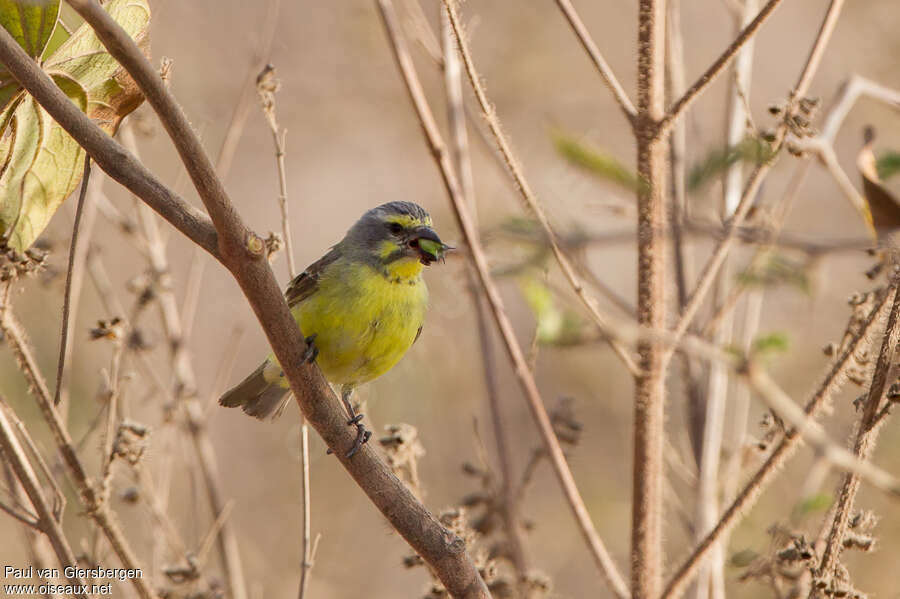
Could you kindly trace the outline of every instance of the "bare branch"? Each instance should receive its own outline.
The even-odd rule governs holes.
[[[122,532],[114,516],[89,477],[77,455],[76,449],[66,428],[54,406],[52,398],[22,329],[7,300],[0,307],[0,328],[7,337],[29,383],[32,394],[36,400],[64,462],[77,489],[86,513],[91,517],[102,531],[125,568],[130,569],[140,569],[140,565]],[[155,599],[155,594],[145,579],[136,577],[131,580],[139,596],[143,599]],[[0,46],[3,45],[2,37],[6,30],[0,27]]]
[[[404,40],[401,34],[391,0],[378,0],[378,4],[392,50],[429,147],[439,169],[460,228],[470,249],[469,255],[475,268],[518,379],[539,429],[556,473],[574,515],[599,567],[611,589],[618,598],[628,597],[627,587],[595,530],[565,459],[533,377],[530,372],[524,355],[506,314],[501,297],[491,276],[486,257],[452,166],[449,155],[423,91]],[[455,4],[451,2],[446,5],[454,28],[458,27]]]
[[[607,338],[610,345],[632,374],[636,376],[641,373],[630,351],[611,333],[607,317],[601,313],[596,299],[587,293],[583,282],[567,256],[559,245],[558,237],[525,177],[521,164],[512,152],[512,148],[502,131],[495,109],[487,97],[473,62],[458,14],[455,0],[444,0],[465,69],[481,108],[483,115],[521,195],[530,211],[534,214],[546,235],[552,251],[563,273],[578,297],[587,309],[596,325]]]
[[[695,288],[674,329],[675,340],[686,332],[702,303],[736,239],[737,231],[749,212],[764,179],[772,168],[772,161],[758,165],[749,178],[733,215],[728,222],[727,233],[717,245],[704,267]],[[786,115],[792,114],[799,99],[805,95],[813,76],[819,65],[821,56],[831,37],[843,4],[843,0],[832,0],[807,61],[789,98],[789,104],[785,111]],[[772,146],[773,159],[782,148],[789,129],[788,120],[786,117],[776,130]]]
[[[67,343],[69,332],[69,322],[73,280],[76,261],[76,255],[78,236],[90,175],[90,156],[85,153],[82,180],[75,215],[69,252],[62,315],[60,346],[58,360],[56,384],[54,399],[54,404],[59,406],[64,382],[63,377],[65,370],[65,361],[67,354]]]
[[[676,120],[699,96],[711,82],[717,78],[737,55],[741,48],[752,38],[762,25],[780,4],[782,0],[769,0],[752,21],[746,26],[729,46],[684,94],[674,104],[662,120],[658,123],[657,135],[664,136],[671,128]]]
[[[660,599],[674,599],[682,596],[687,586],[693,579],[707,554],[721,537],[733,528],[752,507],[765,489],[772,481],[800,444],[801,437],[797,428],[791,428],[759,469],[741,490],[713,528],[676,570],[662,594]],[[857,353],[868,346],[871,329],[880,321],[889,298],[887,293],[883,293],[865,320],[848,341],[844,350],[834,362],[821,383],[807,402],[804,411],[809,418],[815,418],[846,381],[846,371]]]
[[[591,59],[605,83],[610,90],[629,123],[634,126],[637,112],[631,101],[600,52],[589,32],[576,11],[570,0],[557,0],[557,5],[559,6],[574,32]]]
[[[510,447],[509,432],[504,421],[487,305],[479,290],[477,274],[471,264],[468,264],[468,288],[474,311],[478,338],[481,354],[482,372],[497,450],[501,483],[499,493],[500,513],[509,547],[509,555],[516,574],[516,581],[521,592],[521,585],[529,571],[529,561],[524,540],[524,527],[521,521]],[[462,198],[470,207],[473,220],[477,224],[477,209],[471,160],[469,150],[462,82],[462,74],[457,45],[448,11],[444,8],[441,12],[441,37],[444,65],[444,78],[452,161],[455,165]]]
[[[654,332],[663,331],[666,325],[666,233],[667,210],[666,187],[667,170],[666,153],[668,142],[667,135],[655,136],[655,123],[662,118],[665,108],[665,52],[667,0],[640,0],[638,4],[637,86],[638,92],[638,110],[635,128],[639,185],[637,191],[637,253],[637,319],[639,325]],[[646,339],[637,344],[642,374],[635,379],[633,427],[634,432],[631,549],[631,592],[634,597],[657,597],[661,589],[663,555],[662,534],[665,430],[664,425],[666,364],[664,358],[665,348],[655,339]]]
[[[871,458],[884,419],[880,417],[880,408],[887,387],[900,332],[900,294],[895,286],[892,307],[884,333],[881,347],[869,389],[863,407],[863,413],[858,423],[853,451],[855,458],[865,463]],[[850,471],[845,474],[842,481],[839,495],[832,520],[832,524],[816,575],[817,578],[829,579],[834,576],[854,507],[854,503],[862,479],[861,472]]]
[[[138,161],[89,121],[65,96],[5,30],[0,31],[0,60],[31,95],[91,154],[97,164],[228,267],[251,304],[285,373],[301,409],[331,449],[350,448],[355,438],[338,403],[317,367],[303,364],[305,344],[264,255],[264,241],[249,231],[234,209],[192,129],[153,68],[134,43],[94,0],[72,0],[73,7],[86,19],[114,57],[127,69],[166,125],[218,230],[214,230],[200,213],[163,186]],[[437,573],[451,593],[459,597],[484,597],[485,587],[461,540],[450,534],[411,494],[380,459],[373,448],[365,447],[350,460],[338,449],[338,459],[392,524]]]
[[[30,500],[39,517],[39,527],[49,540],[63,568],[77,565],[77,560],[63,533],[61,525],[56,519],[24,452],[7,417],[8,406],[5,399],[0,396],[0,448]],[[79,589],[83,588],[84,582],[79,576],[67,576],[68,581]],[[77,592],[78,597],[88,597],[84,592]]]

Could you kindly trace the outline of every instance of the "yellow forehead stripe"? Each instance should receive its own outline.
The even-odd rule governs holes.
[[[430,217],[427,217],[423,220],[408,214],[399,214],[395,215],[391,215],[386,218],[386,222],[399,224],[405,228],[410,228],[418,226],[432,226],[432,221]]]

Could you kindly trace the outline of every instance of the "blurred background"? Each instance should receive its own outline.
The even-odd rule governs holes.
[[[429,210],[442,237],[456,246],[462,239],[402,84],[373,2],[282,2],[270,52],[262,57],[269,2],[152,0],[152,59],[172,58],[171,87],[212,155],[216,156],[251,68],[262,59],[274,65],[282,86],[276,97],[279,124],[287,129],[287,177],[296,262],[300,268],[318,258],[366,209],[390,200],[412,200]],[[571,164],[555,147],[554,136],[561,132],[633,169],[635,149],[630,128],[553,2],[503,3],[469,0],[462,7],[475,59],[496,109],[550,218],[564,234],[630,233],[634,227],[634,195]],[[215,405],[215,396],[255,367],[269,349],[248,305],[228,272],[204,255],[206,263],[188,343],[226,496],[252,598],[294,596],[298,588],[301,526],[298,410],[293,402],[279,420],[263,423]],[[482,443],[493,469],[496,455],[481,369],[481,357],[464,260],[459,256],[427,270],[432,303],[422,338],[398,366],[362,391],[376,438],[392,422],[414,425],[426,452],[418,463],[425,504],[435,512],[480,489],[480,481],[462,472],[464,462],[482,466]],[[627,572],[630,528],[632,383],[608,346],[594,342],[558,343],[551,339],[536,353],[535,374],[549,409],[568,396],[583,430],[568,459],[598,531],[621,568]],[[426,592],[427,571],[402,565],[410,551],[312,433],[312,533],[320,536],[309,598],[420,597]],[[766,288],[759,334],[780,332],[789,346],[769,363],[778,380],[797,401],[803,401],[829,364],[820,348],[841,338],[850,314],[847,297],[876,285],[863,275],[874,260],[862,251],[828,252],[802,271],[807,283]],[[856,73],[891,88],[900,88],[900,6],[893,0],[848,2],[810,90],[827,108],[842,82]],[[608,596],[549,467],[541,463],[520,507],[530,526],[526,545],[534,566],[552,580],[554,598]],[[828,4],[823,0],[786,1],[758,33],[749,105],[758,128],[774,124],[767,107],[784,99],[796,80]],[[817,532],[824,508],[794,509],[813,495],[835,493],[836,473],[810,481],[815,456],[803,449],[735,531],[725,558],[749,549],[763,556],[771,549],[770,527],[777,524]],[[225,185],[243,217],[261,234],[280,230],[277,171],[270,132],[255,99]],[[74,206],[68,201],[44,236],[52,248],[50,275],[23,282],[13,299],[50,381],[55,370],[66,253]],[[533,248],[502,233],[524,210],[490,146],[470,127],[477,209],[492,263],[498,267],[524,263]],[[78,440],[102,408],[97,398],[113,350],[109,343],[89,341],[88,330],[110,315],[91,281],[86,279],[73,339],[70,428]],[[212,522],[188,435],[152,436],[144,462],[156,478],[164,468],[172,474],[170,510],[185,540],[196,547]],[[865,224],[823,168],[814,163],[784,229],[818,242],[866,239]],[[857,585],[877,597],[900,597],[900,583],[886,572],[900,552],[900,504],[864,486],[857,504],[880,515],[877,552],[845,557]],[[634,98],[636,1],[604,0],[575,3],[592,35],[629,94]],[[526,350],[535,334],[536,315],[527,291],[532,283],[552,292],[554,311],[575,324],[588,321],[550,260],[501,279],[504,300]],[[734,37],[732,0],[681,3],[687,79],[691,83]],[[878,128],[877,150],[900,149],[900,114],[880,103],[863,98],[853,107],[834,143],[838,159],[860,190],[855,161],[867,123]],[[688,166],[723,149],[730,76],[721,76],[702,97],[686,119]],[[541,442],[503,350],[495,340],[496,370],[515,471],[520,474]],[[101,213],[91,240],[123,305],[135,302],[128,283],[147,269],[140,248]],[[199,206],[167,137],[145,105],[131,118],[143,159],[152,171]],[[635,302],[635,244],[627,236],[620,242],[587,245],[579,257],[599,279],[630,303]],[[163,430],[167,404],[139,362],[126,356],[124,392],[132,420]],[[692,541],[685,517],[695,512],[689,479],[673,470],[666,529],[667,565],[678,565]],[[146,564],[165,565],[149,548],[157,530],[144,503],[131,504],[118,498],[133,482],[123,466],[114,476],[114,507]],[[0,390],[48,449],[49,440],[8,347],[0,348]],[[680,369],[674,368],[669,387],[668,430],[672,462],[693,467]],[[180,302],[197,267],[192,245],[163,223],[175,293]],[[138,326],[152,348],[144,352],[151,369],[167,382],[172,370],[155,306],[149,307]],[[421,44],[410,41],[411,51],[441,123],[445,125],[442,74]],[[852,434],[853,398],[861,391],[852,385],[838,396],[825,425],[841,444]],[[717,177],[687,195],[692,216],[717,219],[722,187]],[[0,563],[24,563],[27,555],[15,520],[0,516]],[[900,427],[894,420],[883,430],[875,460],[880,467],[900,474]],[[782,196],[797,159],[785,153],[763,186],[761,202]],[[760,581],[738,582],[743,568],[726,567],[729,597],[772,596]],[[71,495],[66,524],[78,553],[86,528]],[[134,215],[133,198],[108,180],[103,191],[125,216]],[[696,235],[688,246],[695,263],[691,281],[711,248],[711,239]],[[101,440],[92,434],[82,450],[93,469]],[[765,408],[753,401],[748,432],[755,436]],[[417,35],[407,0],[397,0],[410,36]],[[439,2],[424,2],[425,20],[437,28]],[[284,255],[273,265],[280,281],[288,281]],[[751,250],[737,251],[735,273]],[[133,590],[119,584],[113,594],[127,597]],[[606,301],[603,308],[620,318],[623,313]],[[465,81],[466,104],[478,112]]]

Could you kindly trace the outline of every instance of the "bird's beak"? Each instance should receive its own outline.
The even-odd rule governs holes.
[[[443,261],[445,252],[455,249],[441,241],[436,232],[431,227],[417,227],[411,234],[408,241],[408,245],[418,253],[419,259],[426,266],[437,260]]]

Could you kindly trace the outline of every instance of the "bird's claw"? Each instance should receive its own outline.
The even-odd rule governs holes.
[[[357,435],[353,445],[349,451],[345,454],[346,459],[352,458],[361,449],[364,444],[368,442],[372,434],[361,422],[363,418],[364,414],[359,414],[347,421],[348,425],[357,427]],[[329,456],[334,453],[332,449],[328,448],[326,452]]]
[[[311,364],[315,361],[319,353],[318,349],[314,342],[317,335],[316,333],[305,338],[306,347],[303,354],[303,359],[304,363]]]
[[[366,429],[364,425],[358,422],[356,423],[357,431],[357,436],[351,449],[346,453],[346,458],[352,458],[370,438],[372,433]]]

